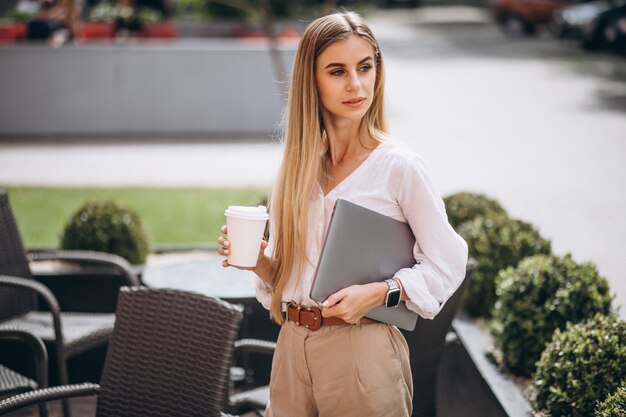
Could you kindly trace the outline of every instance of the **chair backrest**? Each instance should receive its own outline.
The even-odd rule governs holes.
[[[411,349],[411,354],[415,353],[422,357],[435,353],[441,350],[445,343],[446,336],[450,329],[452,321],[457,313],[465,291],[469,284],[474,267],[471,262],[467,268],[466,276],[460,286],[455,292],[447,301],[441,310],[433,320],[419,318],[415,328],[412,332],[402,331]]]
[[[445,345],[446,337],[451,327],[452,322],[458,310],[475,267],[472,260],[467,267],[466,276],[460,286],[448,300],[441,310],[433,320],[419,319],[413,332],[402,331],[407,341],[410,351],[410,359],[413,376],[414,393],[413,400],[413,417],[431,417],[436,415],[435,405],[435,382],[440,356]]]
[[[9,201],[8,195],[4,192],[0,190],[0,275],[8,275],[33,279],[24,248]],[[35,309],[37,304],[36,295],[31,291],[4,287],[0,287],[0,320],[9,318]]]
[[[218,416],[225,405],[226,392],[235,341],[243,315],[240,309],[223,301],[197,294],[177,290],[123,287],[120,292],[116,314],[116,322],[108,349],[101,381],[101,392],[98,398],[97,417],[117,416],[136,417]]]

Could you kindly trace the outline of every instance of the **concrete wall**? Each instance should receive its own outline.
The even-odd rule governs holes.
[[[44,46],[25,45],[0,47],[0,135],[53,135],[70,134],[119,135],[148,134],[175,135],[264,134],[273,132],[281,116],[285,103],[279,92],[266,44],[247,44],[237,41],[184,40],[168,44],[67,46],[55,49]],[[295,46],[282,49],[286,68],[291,68]]]

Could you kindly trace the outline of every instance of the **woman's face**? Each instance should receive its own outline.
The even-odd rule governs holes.
[[[322,115],[325,121],[332,119],[336,121],[343,119],[351,121],[360,121],[364,116],[370,107],[373,99],[376,76],[374,49],[371,44],[359,36],[353,35],[346,39],[335,42],[328,46],[317,58],[315,73],[318,93],[322,108]]]

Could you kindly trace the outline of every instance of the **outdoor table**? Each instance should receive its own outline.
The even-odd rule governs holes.
[[[221,264],[222,258],[199,260],[145,268],[142,274],[142,280],[146,286],[157,288],[170,288],[196,292],[208,296],[220,298],[228,301],[255,298],[255,293],[252,272],[239,270],[235,268],[224,268]]]

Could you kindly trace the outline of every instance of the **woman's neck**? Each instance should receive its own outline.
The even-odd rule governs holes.
[[[329,158],[328,163],[332,166],[340,165],[345,160],[349,160],[371,151],[376,146],[376,141],[370,136],[362,121],[359,123],[355,122],[341,123],[325,123],[324,126],[329,143]]]

